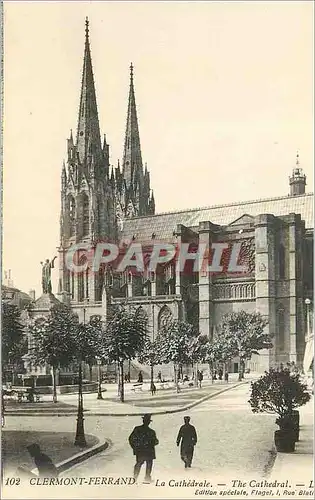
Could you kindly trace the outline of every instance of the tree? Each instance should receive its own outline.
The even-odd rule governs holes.
[[[266,319],[259,313],[249,313],[244,310],[226,315],[223,319],[220,330],[221,330],[220,337],[226,346],[230,346],[232,354],[232,356],[238,356],[240,360],[239,365],[239,380],[244,379],[245,364],[245,360],[251,358],[252,354],[259,354],[259,350],[272,348],[271,336],[263,331],[268,323]]]
[[[200,354],[202,361],[209,364],[210,371],[213,381],[213,374],[216,363],[223,363],[224,367],[228,361],[233,357],[234,351],[231,340],[229,337],[222,336],[218,330],[211,341],[207,336],[207,342],[202,342]]]
[[[163,364],[172,362],[174,367],[174,381],[176,386],[177,392],[179,391],[178,380],[178,370],[182,364],[191,364],[193,361],[193,357],[192,340],[195,336],[193,325],[186,322],[172,319],[166,321],[160,330],[156,339],[156,345],[159,358]]]
[[[50,314],[47,318],[40,318],[33,323],[30,327],[30,332],[35,343],[31,349],[31,357],[35,363],[42,365],[47,363],[52,367],[53,377],[52,375],[53,391],[53,402],[57,403],[56,380],[56,370],[60,367],[67,366],[75,358],[77,346],[76,338],[79,330],[79,323],[78,316],[71,311],[70,307],[63,304],[57,304],[52,307]]]
[[[151,391],[154,383],[154,372],[153,370],[155,365],[160,364],[161,362],[160,354],[158,349],[158,345],[156,341],[152,341],[148,338],[138,356],[138,359],[140,363],[149,364],[151,369]]]
[[[24,328],[21,322],[20,316],[21,312],[17,306],[2,301],[2,367],[3,373],[9,365],[13,365],[13,373],[15,372],[17,367],[22,364],[22,356],[27,353],[27,339],[24,333]]]
[[[251,383],[251,396],[249,402],[254,413],[264,412],[269,413],[277,413],[280,419],[288,415],[292,415],[293,410],[305,404],[310,400],[310,396],[307,390],[307,386],[301,382],[301,378],[299,373],[291,373],[288,368],[281,370],[271,369],[256,381]]]
[[[148,339],[147,330],[147,317],[140,314],[137,310],[133,309],[128,310],[121,306],[115,310],[111,319],[107,325],[104,337],[104,354],[109,361],[118,362],[120,385],[119,383],[120,397],[121,402],[124,402],[124,376],[123,365],[124,361],[134,359],[140,353]]]
[[[75,340],[76,345],[75,354],[76,359],[80,362],[84,361],[90,366],[90,379],[92,366],[97,357],[104,359],[105,354],[104,335],[105,328],[100,318],[96,317],[92,317],[87,324],[80,323],[79,325],[77,334]]]

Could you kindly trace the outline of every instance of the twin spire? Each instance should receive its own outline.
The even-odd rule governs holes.
[[[86,17],[85,26],[85,42],[81,89],[78,121],[75,151],[80,164],[86,167],[91,162],[100,165],[104,160],[109,166],[109,159],[108,146],[105,138],[103,148],[102,148],[97,105],[90,46],[89,33],[89,21]],[[150,210],[150,196],[149,173],[143,171],[143,167],[134,87],[134,66],[130,64],[130,82],[125,137],[122,165],[119,173],[120,181],[124,186],[124,206],[131,202],[134,206],[136,215],[146,215]]]
[[[85,44],[80,101],[77,134],[77,151],[81,163],[85,162],[88,156],[93,154],[97,157],[101,156],[101,140],[98,115],[96,96],[93,72],[91,57],[89,37],[89,23],[88,18],[86,18],[85,25]]]
[[[131,62],[130,69],[130,83],[127,116],[124,149],[123,156],[122,173],[126,183],[128,190],[130,186],[136,179],[143,183],[143,168],[141,150],[140,139],[136,107],[133,74],[133,66]]]

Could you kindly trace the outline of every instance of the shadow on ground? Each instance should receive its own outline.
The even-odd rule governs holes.
[[[30,469],[36,467],[26,448],[29,444],[38,443],[42,451],[50,457],[54,463],[57,463],[70,458],[84,449],[90,448],[99,443],[99,439],[95,436],[91,435],[86,435],[87,448],[74,447],[75,433],[65,432],[43,432],[13,431],[2,429],[2,466],[5,473],[14,472],[18,466],[24,465]]]

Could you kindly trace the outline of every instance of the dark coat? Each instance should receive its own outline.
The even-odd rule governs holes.
[[[34,457],[34,461],[38,469],[39,477],[57,477],[58,473],[57,469],[51,460],[47,455],[43,453],[40,453]]]
[[[183,425],[182,425],[179,431],[177,438],[177,444],[178,446],[181,441],[181,452],[189,450],[195,446],[197,442],[197,435],[195,427],[190,424],[185,424]]]
[[[159,444],[155,431],[149,427],[144,425],[142,425],[134,428],[132,432],[129,437],[129,443],[133,450],[133,455],[139,455],[145,459],[151,460],[156,458],[155,453],[155,446]]]

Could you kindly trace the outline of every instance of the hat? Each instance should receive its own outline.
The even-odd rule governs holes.
[[[148,423],[152,421],[151,418],[151,414],[146,414],[142,417],[143,421],[144,422]]]

